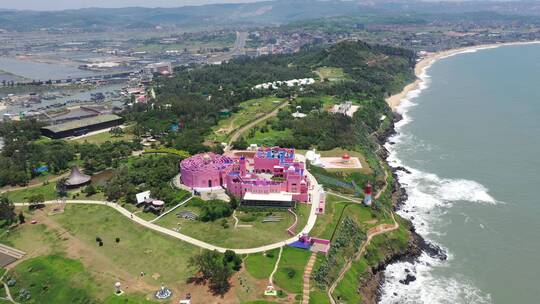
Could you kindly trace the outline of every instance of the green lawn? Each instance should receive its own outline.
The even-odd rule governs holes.
[[[25,252],[32,252],[40,248],[40,253],[46,254],[53,253],[61,253],[63,249],[63,245],[58,238],[55,232],[47,228],[44,224],[39,223],[35,225],[26,225],[8,232],[3,232],[0,238],[0,242],[12,247],[16,248]],[[24,214],[27,222],[30,222],[33,218],[30,212],[29,213],[25,207],[18,210],[25,210]]]
[[[329,81],[333,81],[340,80],[344,79],[346,76],[342,68],[330,67],[321,67],[316,70],[319,75],[324,79],[328,79]]]
[[[300,249],[286,246],[283,251],[279,266],[274,278],[275,283],[280,287],[288,292],[300,294],[302,293],[303,279],[303,272],[311,254],[309,250]]]
[[[113,142],[118,141],[130,141],[135,137],[131,134],[126,133],[121,136],[112,136],[111,132],[106,131],[108,132],[103,132],[85,137],[73,140],[74,142],[82,144],[82,143],[101,144],[106,142],[109,141]]]
[[[159,302],[146,300],[144,296],[140,295],[129,295],[123,294],[125,295],[119,296],[113,295],[105,299],[105,304],[148,304],[161,303]]]
[[[228,117],[219,121],[218,125],[212,128],[212,132],[209,138],[211,140],[219,142],[225,142],[232,132],[254,120],[272,111],[281,104],[285,100],[271,96],[261,98],[248,100],[241,103],[239,105],[240,110]]]
[[[342,280],[338,284],[335,289],[333,294],[334,298],[340,297],[342,303],[362,303],[362,299],[360,295],[357,291],[360,283],[359,280],[362,276],[366,274],[367,265],[364,259],[360,259],[360,260],[353,262],[350,269],[346,272]]]
[[[310,291],[310,298],[309,303],[312,304],[329,304],[331,303],[326,292],[327,291],[322,291],[318,289],[317,289]]]
[[[309,303],[314,304],[329,304],[330,302],[326,290],[326,289],[323,285],[322,287],[318,286],[317,282],[312,279],[310,281],[311,290],[310,293],[310,299]],[[314,270],[318,269],[325,259],[327,255],[319,254],[318,253],[315,263],[313,267]]]
[[[275,146],[278,139],[282,138],[291,137],[292,135],[292,129],[278,130],[273,130],[269,124],[266,132],[261,132],[261,128],[257,128],[254,135],[246,138],[249,144],[256,144],[260,146]]]
[[[248,248],[260,246],[273,243],[287,239],[291,236],[285,231],[293,223],[294,218],[288,211],[274,212],[274,214],[282,216],[283,220],[279,222],[262,223],[262,219],[266,216],[264,212],[254,213],[255,219],[245,222],[241,221],[239,225],[252,225],[252,227],[244,227],[234,228],[234,220],[232,216],[225,219],[230,227],[225,228],[221,225],[222,219],[211,222],[194,221],[177,218],[176,214],[181,211],[191,211],[200,215],[199,207],[191,206],[190,202],[163,217],[155,223],[163,227],[170,229],[176,229],[180,228],[179,232],[190,236],[214,245],[232,248]],[[298,204],[299,219],[297,227],[299,231],[305,224],[309,215],[309,206],[302,204]],[[238,218],[242,218],[247,219],[241,211],[237,213]]]
[[[83,265],[80,261],[67,258],[61,255],[47,255],[27,260],[16,266],[6,277],[13,278],[17,281],[15,286],[10,288],[13,298],[22,303],[92,303],[101,302],[107,304],[145,304],[156,303],[145,299],[144,296],[138,295],[109,296],[103,301],[96,296],[100,287],[96,284],[95,279],[92,275]],[[22,289],[28,290],[31,296],[30,300],[24,300],[18,297]],[[113,293],[113,288],[109,288],[109,292]]]
[[[82,241],[92,246],[97,246],[95,239],[99,236],[104,242],[104,247],[97,247],[113,263],[133,276],[138,276],[141,271],[150,274],[159,274],[159,280],[157,281],[149,276],[144,277],[150,282],[156,284],[184,281],[191,273],[187,269],[187,262],[190,256],[199,250],[196,247],[176,239],[168,237],[133,223],[127,218],[119,214],[111,208],[104,206],[78,205],[67,207],[64,213],[56,216],[56,220],[72,234]],[[120,243],[115,243],[115,237],[120,237]]]
[[[193,272],[187,265],[188,258],[200,250],[196,247],[176,239],[168,237],[135,224],[109,207],[86,205],[68,205],[64,213],[48,217],[58,223],[58,227],[45,225],[40,219],[36,225],[26,224],[0,235],[0,242],[32,254],[60,256],[72,255],[75,246],[83,258],[79,259],[87,270],[81,272],[93,274],[93,283],[89,282],[89,278],[74,276],[75,283],[69,281],[61,283],[74,290],[76,296],[87,296],[78,289],[78,283],[90,284],[94,288],[89,290],[90,296],[99,298],[101,303],[143,303],[144,296],[131,295],[128,289],[128,296],[120,298],[129,302],[120,302],[116,297],[102,301],[111,294],[112,285],[120,278],[139,280],[139,274],[143,271],[147,274],[142,280],[156,288],[163,283],[169,286],[177,286],[178,282],[182,285]],[[40,211],[29,212],[26,208],[18,208],[24,211],[27,221],[44,212]],[[78,301],[38,301],[34,303],[87,303]],[[51,263],[55,269],[44,271],[48,276],[57,277],[52,271],[64,267]],[[100,237],[105,244],[101,247],[97,246],[96,237]],[[73,238],[66,238],[66,229]],[[20,269],[28,269],[23,263]],[[50,286],[57,284],[52,279]],[[70,267],[82,270],[76,265]],[[114,240],[120,238],[119,244]]]
[[[43,194],[45,200],[53,200],[57,198],[57,194],[55,188],[56,182],[52,182],[47,185],[24,189],[7,192],[4,194],[12,201],[18,203],[26,202],[28,197],[39,194]]]
[[[26,303],[87,303],[91,302],[96,288],[90,275],[84,268],[81,262],[65,258],[59,255],[50,255],[27,260],[16,266],[14,270],[7,275],[17,280],[16,286],[9,288],[16,300]],[[19,296],[21,289],[27,289],[30,293],[31,299],[23,301]]]
[[[375,211],[371,208],[355,203],[349,201],[331,194],[327,194],[326,207],[326,213],[318,216],[316,224],[311,233],[312,236],[327,239],[331,238],[338,225],[338,221],[346,215],[351,217],[365,230],[382,223],[392,223],[391,218],[387,217],[385,213]]]
[[[270,275],[273,270],[279,254],[279,249],[275,249],[264,253],[250,254],[244,261],[246,269],[254,278],[259,279],[268,279]]]

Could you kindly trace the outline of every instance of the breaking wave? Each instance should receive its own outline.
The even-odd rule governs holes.
[[[409,109],[417,105],[414,100],[429,86],[430,80],[427,70],[431,66],[426,66],[419,77],[421,81],[417,89],[409,92],[401,102],[397,110],[404,118],[395,125],[397,134],[389,139],[389,142],[385,145],[389,152],[388,163],[394,167],[403,167],[410,172],[398,171],[399,181],[407,192],[408,198],[403,207],[398,213],[403,217],[412,221],[418,233],[428,240],[445,233],[437,230],[441,223],[441,216],[457,202],[467,202],[493,204],[498,203],[488,192],[487,188],[475,181],[463,179],[451,179],[440,177],[435,174],[408,167],[398,157],[397,151],[417,148],[430,149],[429,144],[419,143],[412,134],[402,133],[401,128],[414,120],[408,113]],[[380,303],[386,304],[403,303],[443,304],[450,303],[470,303],[483,304],[492,302],[490,295],[482,292],[464,277],[454,274],[449,276],[440,274],[436,270],[450,266],[452,262],[451,253],[444,249],[449,257],[445,262],[424,253],[416,262],[401,262],[389,265],[385,271],[384,283],[381,288],[381,296]]]

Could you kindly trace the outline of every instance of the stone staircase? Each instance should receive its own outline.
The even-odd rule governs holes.
[[[302,304],[309,304],[309,302],[310,296],[309,298],[310,290],[310,281],[311,275],[316,258],[317,254],[316,252],[312,252],[311,256],[307,264],[304,272],[303,281],[303,293]]]

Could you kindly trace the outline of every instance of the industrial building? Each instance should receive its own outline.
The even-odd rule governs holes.
[[[58,139],[73,136],[80,136],[91,132],[113,127],[122,124],[124,118],[113,114],[107,114],[85,118],[78,120],[72,120],[67,122],[51,125],[41,128],[42,135],[55,139]]]

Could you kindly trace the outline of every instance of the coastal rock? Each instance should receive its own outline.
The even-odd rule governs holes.
[[[399,167],[395,167],[394,170],[397,171],[402,171],[408,174],[411,174],[411,172],[406,168],[402,166],[397,166]]]
[[[407,274],[406,278],[402,280],[399,280],[400,283],[406,285],[407,285],[411,282],[415,281],[416,279],[417,278],[413,275],[409,274]]]
[[[384,279],[384,271],[388,265],[399,262],[416,262],[423,252],[434,258],[441,260],[446,260],[447,256],[442,248],[423,239],[415,230],[414,225],[409,221],[403,220],[408,223],[401,225],[407,225],[411,234],[411,238],[407,247],[404,251],[398,252],[393,252],[383,258],[381,262],[377,265],[368,269],[368,273],[361,282],[358,291],[361,295],[364,303],[369,304],[379,302],[381,289]],[[392,192],[392,197],[394,210],[400,210],[408,199],[406,191],[399,181],[397,172],[400,171],[408,174],[412,173],[404,167],[391,168],[393,177]],[[384,143],[392,136],[396,133],[394,123],[402,119],[400,114],[394,112],[394,120],[390,128],[378,137],[381,148],[377,153],[382,159],[388,159],[389,152],[384,147]],[[408,284],[416,280],[416,277],[407,271],[406,279],[399,281],[403,284]]]

